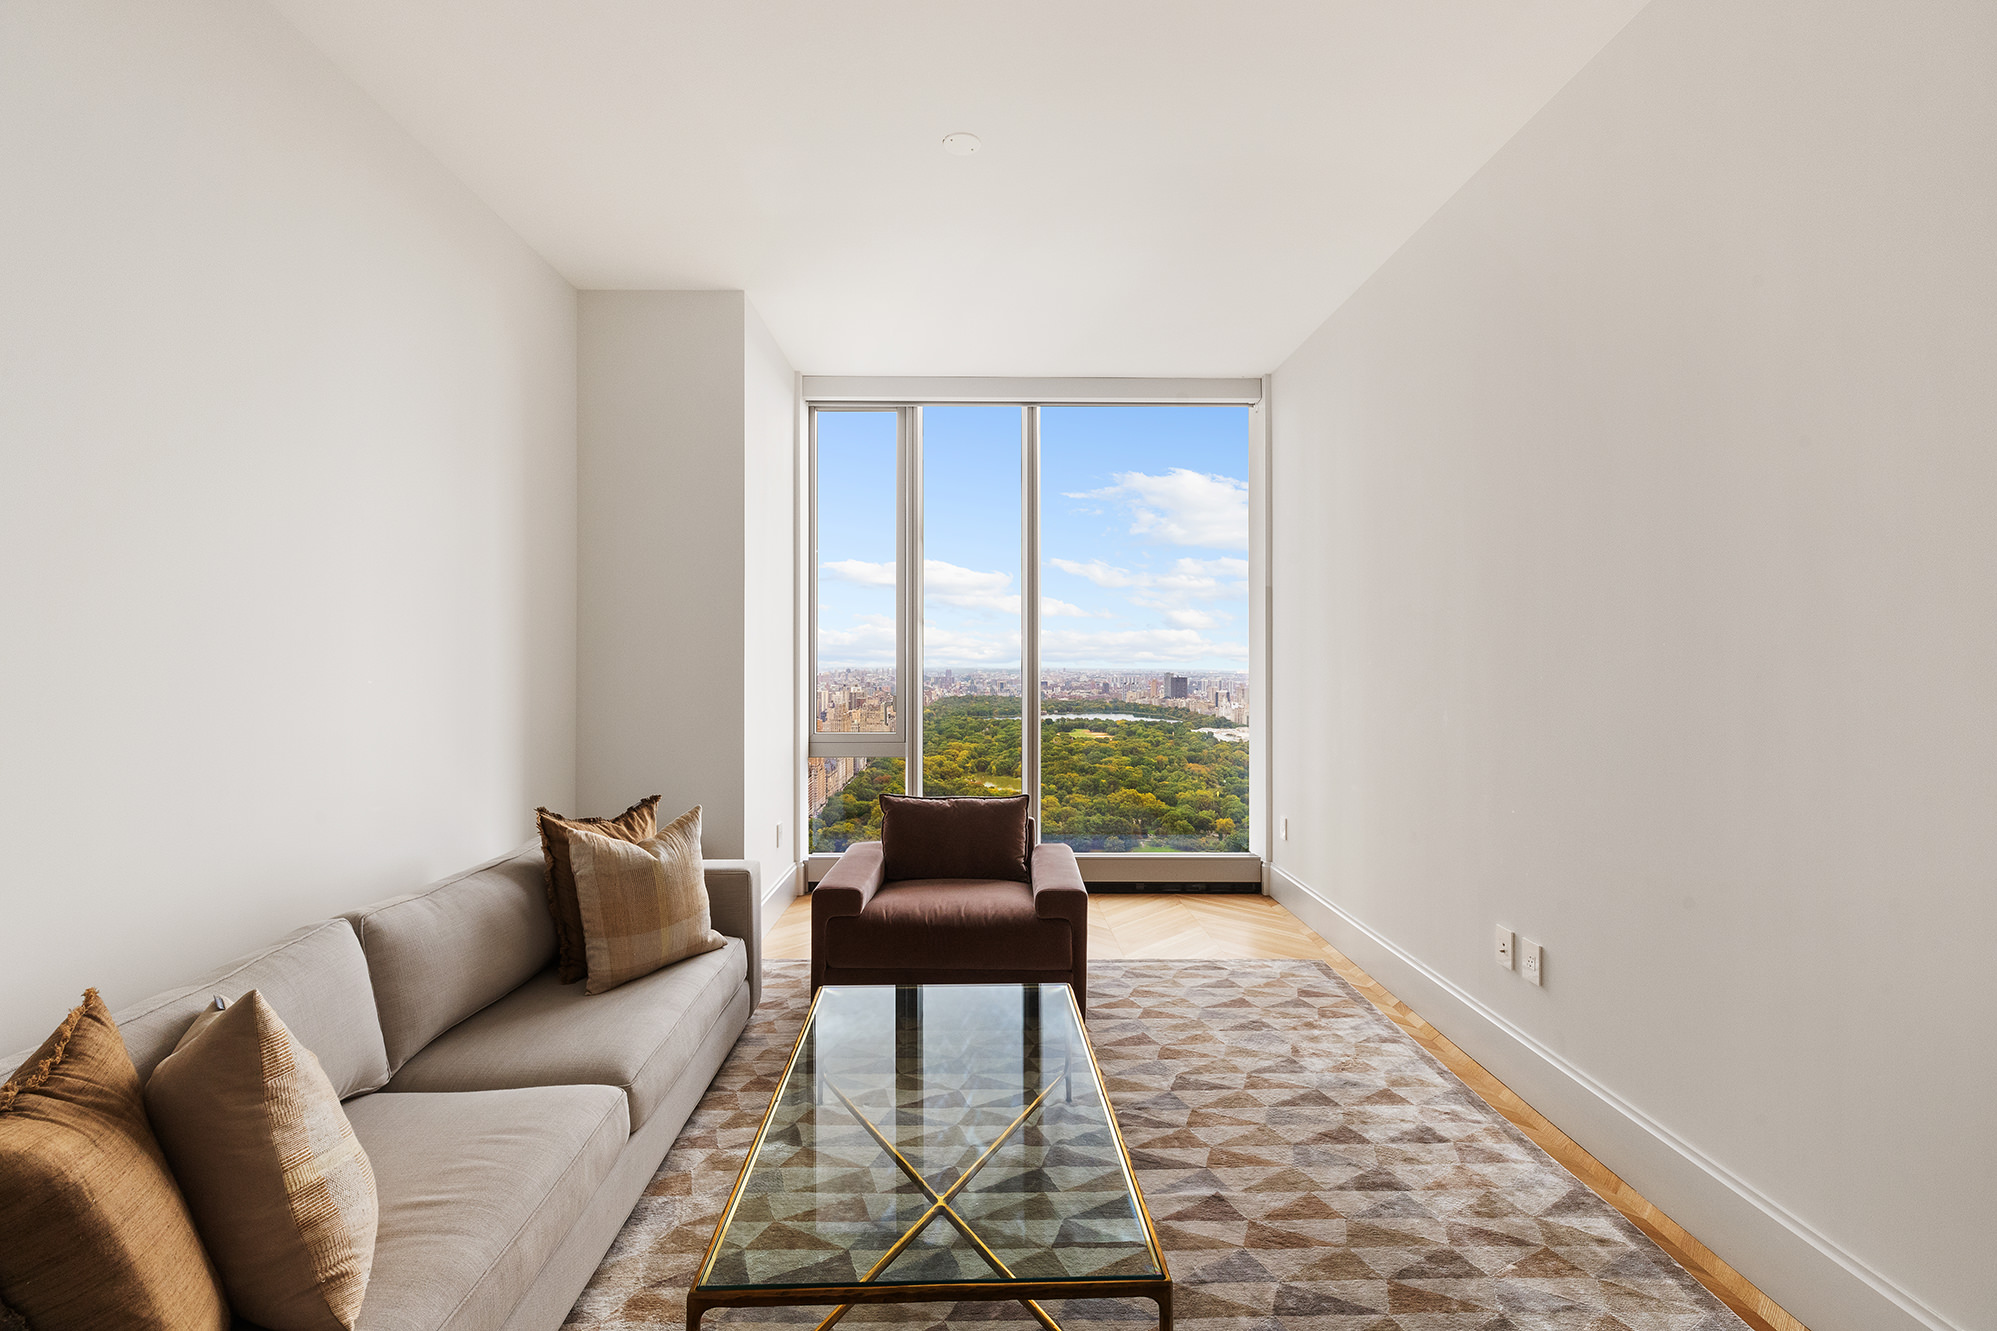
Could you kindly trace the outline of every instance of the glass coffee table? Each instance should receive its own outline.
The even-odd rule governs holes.
[[[698,1331],[705,1310],[726,1306],[832,1305],[821,1331],[861,1303],[1019,1300],[1048,1331],[1060,1330],[1038,1299],[1141,1297],[1156,1301],[1161,1331],[1171,1327],[1171,1280],[1069,986],[1029,985],[827,986],[819,991],[687,1297],[687,1331]]]

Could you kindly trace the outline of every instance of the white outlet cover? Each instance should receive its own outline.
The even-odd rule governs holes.
[[[1495,960],[1500,967],[1509,970],[1513,969],[1516,952],[1516,941],[1514,932],[1500,926],[1496,929],[1495,952]]]
[[[1543,950],[1540,944],[1532,940],[1521,940],[1519,951],[1519,962],[1521,972],[1526,980],[1536,986],[1543,986]]]

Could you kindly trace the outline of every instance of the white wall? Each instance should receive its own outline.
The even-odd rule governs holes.
[[[1274,376],[1275,770],[1277,888],[1411,1003],[1817,1331],[1918,1325],[1997,1328],[1997,1154],[1990,1137],[1997,1073],[1997,518],[1997,9],[1983,2],[1657,0]],[[1547,988],[1534,989],[1490,960],[1499,922],[1545,944]]]
[[[0,1051],[38,1042],[89,984],[115,1004],[150,993],[310,919],[417,885],[526,840],[535,804],[573,799],[574,601],[574,293],[272,12],[252,0],[44,0],[0,5],[0,622],[0,832],[9,848],[0,882]]]
[[[797,513],[799,448],[796,374],[756,311],[745,302],[744,359],[744,692],[756,705],[744,708],[744,855],[764,864],[766,893],[784,891],[783,874],[798,860],[797,819],[801,763],[797,745],[801,722],[793,704],[798,692],[796,660]],[[801,880],[785,894],[794,896]]]
[[[775,847],[776,822],[791,820],[795,781],[792,623],[793,373],[741,292],[591,291],[580,295],[579,390],[581,633],[577,810],[588,815],[614,814],[644,795],[663,794],[662,813],[703,805],[703,849],[710,857],[759,859],[773,879],[791,849]]]
[[[741,853],[743,671],[743,297],[741,292],[589,292],[579,294],[578,376],[580,639],[576,810],[583,816],[612,816],[643,796],[662,794],[661,812],[672,817],[697,803],[703,806],[703,850],[711,857],[736,857]]]

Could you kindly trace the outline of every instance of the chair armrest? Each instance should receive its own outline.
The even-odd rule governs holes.
[[[884,863],[882,842],[870,841],[853,843],[812,891],[812,913],[815,922],[839,916],[860,915],[881,885]]]
[[[810,975],[811,992],[815,995],[822,984],[828,965],[828,926],[832,919],[860,915],[882,885],[884,859],[882,842],[871,841],[852,844],[811,892],[812,916]]]
[[[759,1004],[762,985],[761,956],[763,930],[761,919],[762,894],[759,862],[742,860],[702,860],[702,870],[709,903],[711,927],[721,934],[741,939],[747,951],[748,979],[753,1005]]]
[[[1073,849],[1064,843],[1043,843],[1033,849],[1030,863],[1031,883],[1036,915],[1044,919],[1064,919],[1085,932],[1087,925],[1087,893]]]
[[[1070,927],[1073,968],[1071,982],[1078,1007],[1086,1014],[1089,930],[1087,891],[1072,847],[1062,843],[1043,843],[1032,850],[1029,868],[1036,917],[1045,920],[1064,920]]]

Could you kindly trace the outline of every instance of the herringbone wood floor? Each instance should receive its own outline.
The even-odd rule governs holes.
[[[1621,1212],[1757,1331],[1808,1331],[1798,1321],[1596,1159],[1278,903],[1264,896],[1244,895],[1091,895],[1089,952],[1092,958],[1304,958],[1325,960],[1371,1002],[1551,1156]],[[794,900],[766,935],[765,952],[770,958],[810,958],[810,905],[808,897]]]

